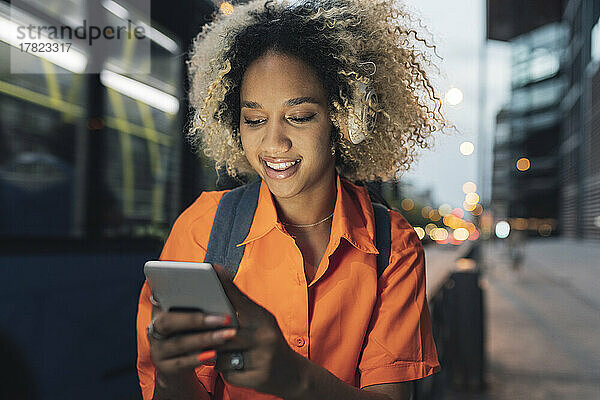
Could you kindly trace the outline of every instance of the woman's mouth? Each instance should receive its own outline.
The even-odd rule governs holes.
[[[298,170],[301,159],[290,161],[281,161],[277,162],[267,161],[263,159],[262,161],[263,167],[267,176],[273,179],[285,179],[291,176]]]

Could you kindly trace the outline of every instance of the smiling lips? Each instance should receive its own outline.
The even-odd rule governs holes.
[[[284,170],[296,164],[300,160],[295,160],[297,161],[290,162],[270,163],[272,162],[265,161],[266,165],[271,168],[280,171]]]
[[[265,170],[267,176],[273,179],[285,179],[293,175],[298,169],[301,162],[300,159],[292,161],[281,161],[275,162],[271,161],[267,161],[263,159],[263,166]]]

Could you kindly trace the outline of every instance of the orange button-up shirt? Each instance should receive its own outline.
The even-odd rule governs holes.
[[[233,282],[247,295],[274,315],[285,339],[293,350],[328,370],[346,383],[362,388],[369,385],[407,381],[421,378],[437,372],[439,368],[425,292],[425,269],[423,248],[415,231],[398,212],[391,211],[391,251],[388,268],[377,279],[374,216],[368,193],[365,189],[338,177],[336,200],[329,243],[312,282],[307,283],[301,251],[279,221],[271,193],[262,181],[257,208],[249,233],[244,241],[245,251]],[[160,256],[162,260],[202,262],[205,256],[212,225],[219,201],[225,191],[203,193],[176,221]],[[138,371],[144,400],[151,400],[154,389],[154,365],[151,359],[146,329],[151,320],[152,306],[149,300],[151,291],[145,282],[140,295],[137,321]],[[272,399],[276,397],[225,383],[222,400]],[[217,374],[213,365],[202,365],[194,371],[207,392],[214,393]]]

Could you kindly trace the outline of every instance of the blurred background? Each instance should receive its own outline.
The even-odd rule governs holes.
[[[373,182],[371,186],[410,221],[426,246],[428,295],[442,372],[415,385],[416,399],[600,399],[600,293],[600,65],[600,3],[596,0],[495,0],[479,1],[407,0],[402,2],[425,26],[422,38],[435,45],[442,74],[436,81],[446,115],[457,129],[439,135],[432,150],[425,152],[411,171],[399,176],[397,182]],[[157,258],[174,219],[205,190],[232,188],[236,183],[216,174],[211,161],[197,158],[184,139],[189,112],[185,63],[190,42],[214,13],[232,14],[238,2],[195,0],[175,3],[152,0],[25,0],[9,2],[0,3],[0,399],[140,398],[135,367],[135,317],[144,261]],[[21,54],[21,62],[40,73],[15,72],[11,59],[20,46],[11,29],[16,15],[23,24],[78,26],[91,15],[109,24],[143,26],[148,37],[149,59],[143,58],[134,41],[124,41],[109,63],[83,51],[57,57],[39,52]]]

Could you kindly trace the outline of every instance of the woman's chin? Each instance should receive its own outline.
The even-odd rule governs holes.
[[[300,191],[296,181],[295,183],[294,180],[282,180],[272,179],[268,178],[264,180],[273,196],[277,198],[291,198],[300,193]]]

